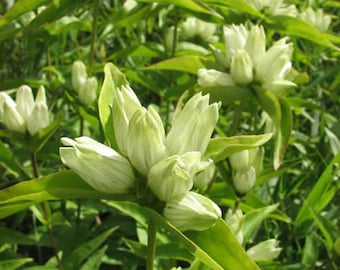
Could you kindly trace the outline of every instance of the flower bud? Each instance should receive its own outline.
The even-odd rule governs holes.
[[[248,150],[249,160],[249,165],[253,167],[255,169],[256,175],[259,175],[263,168],[264,149],[263,147],[257,147]]]
[[[126,156],[128,155],[128,149],[127,151],[128,141],[127,139],[128,135],[128,129],[130,120],[135,112],[142,107],[137,97],[129,85],[125,85],[120,88],[122,89],[117,89],[114,92],[113,108],[112,109],[113,122],[115,137],[120,152]]]
[[[253,64],[251,59],[247,52],[244,50],[237,50],[234,54],[231,59],[231,63],[230,72],[233,79],[237,84],[244,86],[250,83],[253,79]]]
[[[256,177],[256,173],[254,168],[252,167],[248,167],[248,168],[241,170],[236,171],[236,172],[233,177],[233,184],[235,189],[238,194],[243,195],[244,195],[250,191],[253,187],[255,183]]]
[[[150,170],[148,176],[148,185],[152,191],[160,200],[164,201],[168,201],[176,197],[180,197],[187,193],[191,189],[193,185],[193,177],[197,170],[200,165],[201,153],[197,152],[188,152],[182,155],[174,155],[167,158],[163,159],[154,165]]]
[[[216,168],[214,163],[213,160],[210,159],[204,162],[205,165],[203,169],[197,173],[194,177],[194,186],[198,188],[202,191],[206,190],[209,186],[215,174]]]
[[[243,170],[249,167],[249,154],[248,150],[245,150],[241,151],[231,155],[229,158],[230,164],[231,166],[233,171],[236,171]]]
[[[16,108],[26,123],[27,120],[30,116],[33,110],[34,104],[34,99],[33,95],[32,90],[29,86],[25,85],[22,86],[18,88],[16,95]]]
[[[91,186],[100,192],[117,194],[126,193],[133,187],[135,179],[132,168],[128,160],[107,146],[87,137],[80,137],[73,140],[65,137],[60,140],[67,147],[60,147],[59,151],[62,162],[80,176]]]
[[[132,164],[142,175],[146,176],[152,166],[160,160],[165,157],[166,149],[164,144],[165,136],[164,128],[160,116],[150,105],[147,110],[143,107],[137,110],[132,117],[129,124],[128,135],[128,157]]]
[[[257,66],[259,62],[264,56],[266,48],[266,44],[264,28],[261,26],[256,25],[251,28],[248,37],[246,41],[245,48],[251,59],[254,66]]]
[[[213,131],[217,122],[219,114],[218,115],[219,103],[214,103],[209,105],[209,95],[202,96],[202,94],[198,93],[189,100],[185,105],[183,109],[179,114],[177,118],[174,119],[173,124],[166,138],[166,146],[169,151],[170,155],[177,154],[181,154],[190,151],[197,151],[204,153],[207,147]]]
[[[25,124],[25,120],[17,110],[16,107],[17,107],[15,103],[14,104],[10,102],[5,102],[3,106],[3,118],[2,120],[5,126],[10,130],[16,131],[21,133],[25,133],[26,129]]]
[[[272,261],[278,257],[282,249],[282,248],[278,247],[279,242],[275,239],[271,239],[264,241],[250,248],[246,251],[249,257],[253,259],[255,261]]]
[[[243,49],[245,45],[248,35],[248,31],[244,25],[237,25],[233,25],[225,27],[224,28],[224,36],[226,48],[226,55],[229,63],[231,61],[232,57],[236,51],[236,50]]]
[[[200,69],[199,69],[197,74],[198,78],[198,84],[199,84],[203,87],[207,87],[226,86],[234,86],[235,84],[230,74],[218,71],[213,69],[208,69],[202,68]]]
[[[194,192],[187,192],[184,197],[175,198],[168,202],[167,203],[163,212],[164,217],[168,220],[181,231],[192,230],[196,230],[200,231],[208,229],[216,223],[221,216],[221,211],[219,207],[211,200],[201,195]]]
[[[9,106],[16,107],[16,103],[15,102],[8,94],[4,92],[0,92],[0,121],[2,121],[4,112],[4,104],[7,102]]]
[[[183,35],[189,38],[192,38],[199,37],[203,40],[207,41],[208,42],[215,42],[217,41],[217,37],[213,35],[216,29],[216,24],[203,21],[194,17],[188,17],[183,23],[182,28],[181,28],[183,31]]]
[[[96,78],[95,77],[91,77],[91,78],[86,79],[85,83],[80,87],[78,93],[80,101],[85,105],[89,105],[95,101],[97,96],[97,91],[98,83]]]
[[[82,86],[86,81],[87,79],[87,75],[86,68],[83,62],[78,60],[79,61],[75,61],[72,66],[72,86],[79,94],[79,91]]]
[[[228,209],[228,211],[225,216],[225,220],[226,222],[229,226],[232,232],[240,244],[241,246],[243,242],[243,229],[244,221],[245,217],[240,209],[236,209],[234,212],[232,209]]]

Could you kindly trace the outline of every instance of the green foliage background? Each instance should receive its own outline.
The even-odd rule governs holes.
[[[11,93],[22,84],[28,84],[34,89],[43,84],[47,90],[47,99],[53,122],[50,126],[36,137],[30,138],[9,132],[0,126],[0,269],[58,269],[54,253],[61,255],[63,269],[145,269],[149,243],[147,237],[150,221],[157,225],[155,269],[169,269],[176,266],[191,269],[305,269],[340,269],[340,250],[335,244],[340,239],[339,225],[340,129],[339,95],[340,73],[339,3],[335,1],[312,1],[315,8],[322,7],[333,19],[329,32],[322,33],[313,26],[293,17],[272,15],[258,11],[243,0],[227,1],[212,0],[138,1],[138,5],[129,11],[123,9],[123,1],[115,0],[17,0],[8,10],[6,1],[0,1],[0,89]],[[88,107],[82,106],[71,85],[71,67],[74,60],[82,60],[87,66],[89,76],[96,76],[102,86],[104,78],[104,65],[111,61],[124,74],[144,105],[157,104],[167,129],[178,100],[199,91],[196,73],[202,67],[213,68],[216,64],[208,43],[198,37],[188,40],[179,34],[170,48],[165,41],[166,33],[171,25],[178,29],[188,15],[219,25],[217,33],[221,40],[214,45],[223,50],[222,25],[249,22],[264,24],[269,42],[288,35],[294,46],[292,78],[298,86],[279,102],[272,95],[255,101],[250,97],[243,107],[229,96],[225,96],[215,136],[228,138],[211,140],[207,153],[216,160],[219,173],[206,195],[220,205],[224,211],[236,204],[247,214],[246,227],[247,248],[268,238],[277,238],[283,250],[275,262],[254,264],[234,240],[228,227],[220,220],[217,227],[201,234],[196,232],[181,233],[154,211],[130,201],[130,197],[112,197],[93,190],[77,176],[63,167],[58,154],[59,138],[65,136],[73,138],[82,133],[103,142],[109,132],[102,128],[99,118],[100,109],[95,105]],[[244,199],[237,198],[231,184],[231,171],[227,159],[232,153],[263,144],[267,139],[256,135],[266,133],[260,123],[262,108],[268,112],[280,113],[283,117],[275,123],[282,131],[281,141],[271,140],[265,144],[266,152],[264,170],[256,182],[256,187]],[[36,180],[30,163],[32,150],[37,153],[41,179]],[[304,9],[309,1],[289,1]],[[32,10],[35,17],[30,21],[24,21]],[[50,231],[54,234],[55,245],[51,248]],[[293,122],[286,120],[292,112]],[[219,241],[221,235],[228,237]]]

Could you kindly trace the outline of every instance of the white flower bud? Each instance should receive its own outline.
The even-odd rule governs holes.
[[[209,105],[209,95],[202,96],[202,94],[198,93],[189,100],[185,105],[182,111],[181,111],[176,119],[174,119],[173,124],[166,138],[166,145],[170,155],[177,154],[181,154],[190,151],[197,151],[204,153],[207,147],[212,134],[218,119],[219,113],[218,115],[219,103],[214,103]]]
[[[246,39],[245,49],[248,53],[251,59],[254,66],[257,66],[259,62],[264,56],[266,48],[265,32],[262,26],[258,26],[256,25],[251,28],[251,29],[248,36],[247,41]]]
[[[240,244],[242,245],[243,241],[243,229],[244,221],[245,217],[240,209],[236,209],[234,212],[232,209],[228,209],[228,210],[225,216],[225,220],[226,222],[229,226],[232,232]]]
[[[249,257],[253,259],[255,261],[272,261],[277,258],[280,254],[282,248],[278,247],[279,242],[275,239],[271,239],[264,241],[250,248],[246,251]]]
[[[98,83],[96,78],[94,77],[92,77],[87,79],[83,85],[81,85],[78,91],[79,98],[82,103],[88,106],[89,105],[93,103],[96,99],[97,95],[97,91]]]
[[[233,170],[234,171],[243,170],[249,167],[249,154],[248,150],[244,150],[242,151],[241,151],[231,155],[229,158],[230,164]]]
[[[215,42],[217,41],[217,37],[213,35],[216,29],[216,24],[203,21],[194,17],[188,17],[183,23],[182,28],[181,28],[183,31],[183,35],[189,38],[199,37],[208,42]]]
[[[83,62],[81,61],[75,61],[72,66],[72,86],[79,94],[79,91],[82,86],[86,81],[87,79],[87,75],[86,68]]]
[[[203,87],[207,87],[226,86],[234,86],[235,84],[231,75],[227,73],[222,72],[212,69],[208,69],[203,68],[199,69],[197,74],[198,78],[198,84],[199,84]]]
[[[37,102],[34,107],[29,119],[27,121],[27,129],[30,134],[33,135],[37,133],[42,129],[48,126],[49,124],[49,117],[48,108],[45,104],[41,102]]]
[[[226,54],[228,61],[229,62],[230,62],[232,57],[237,50],[242,49],[243,49],[246,43],[246,41],[248,37],[248,31],[244,25],[236,25],[232,24],[234,25],[224,27],[224,34],[226,49]]]
[[[21,133],[25,133],[26,129],[25,122],[24,118],[21,115],[17,110],[16,106],[17,105],[10,102],[5,102],[3,106],[3,116],[2,120],[5,126],[10,130],[16,131]]]
[[[32,90],[29,86],[25,85],[22,86],[18,88],[16,95],[16,108],[26,123],[27,120],[30,116],[33,110],[34,104],[34,99],[33,95]]]
[[[255,183],[256,177],[256,173],[254,168],[252,167],[248,167],[248,168],[241,170],[236,171],[236,172],[233,177],[233,184],[235,189],[238,194],[243,195],[244,195],[250,191],[253,187]]]
[[[2,121],[4,112],[4,104],[7,102],[9,106],[16,107],[16,103],[15,102],[8,94],[4,92],[0,92],[0,121]]]
[[[124,85],[120,89],[116,89],[114,92],[113,108],[112,109],[113,122],[115,137],[120,152],[126,156],[128,155],[128,138],[127,140],[128,134],[128,129],[130,120],[135,112],[142,107],[137,97],[129,85]]]
[[[206,197],[201,195],[194,192],[187,192],[184,197],[176,198],[168,202],[163,212],[164,217],[169,220],[172,224],[182,231],[191,230],[196,230],[200,231],[208,229],[216,223],[221,216],[221,211],[219,207],[211,200]]]
[[[244,86],[252,82],[253,78],[253,64],[251,59],[247,52],[244,50],[237,50],[234,54],[231,59],[231,63],[230,72],[233,79],[236,83],[242,86]]]
[[[100,192],[117,194],[128,193],[133,186],[135,181],[133,170],[128,160],[112,149],[88,137],[79,137],[74,140],[67,138],[62,138],[61,141],[66,147],[60,147],[59,151],[62,162],[86,181],[92,187]]]
[[[153,107],[149,106],[147,111],[143,106],[135,112],[130,121],[128,131],[128,145],[127,147],[129,159],[134,167],[143,175],[146,176],[152,166],[166,156],[166,149],[164,144],[165,136],[164,128],[160,117]]]

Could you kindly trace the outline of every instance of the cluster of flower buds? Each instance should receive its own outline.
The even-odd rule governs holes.
[[[216,30],[216,24],[203,21],[195,17],[187,17],[183,23],[180,29],[181,29],[183,36],[187,37],[188,38],[193,38],[198,37],[207,42],[216,42],[218,39],[218,37],[214,35],[214,34]]]
[[[92,77],[88,78],[86,68],[83,62],[81,61],[75,61],[72,66],[72,84],[73,88],[77,91],[79,98],[82,103],[87,106],[91,104],[96,100],[98,83],[96,78]]]
[[[263,159],[264,153],[264,148],[252,148],[254,149],[245,150],[231,155],[229,159],[230,163],[233,173],[233,183],[235,190],[238,194],[242,196],[248,193],[252,189],[254,185],[256,180],[256,176],[261,172],[262,168]]]
[[[224,28],[224,33],[226,49],[226,57],[216,51],[214,52],[220,65],[227,69],[229,72],[223,72],[212,69],[208,70],[204,68],[198,70],[198,83],[204,87],[219,86],[239,86],[243,87],[253,83],[267,90],[271,90],[279,94],[281,91],[296,85],[285,78],[291,67],[290,59],[293,51],[293,44],[287,43],[287,39],[283,38],[275,42],[272,47],[266,50],[266,39],[264,30],[262,26],[255,25],[249,30],[243,25],[232,25]]]
[[[170,131],[166,134],[160,117],[155,109],[151,106],[144,108],[129,85],[125,85],[114,89],[114,96],[112,112],[114,131],[119,153],[108,147],[89,138],[81,137],[74,140],[67,138],[62,138],[62,142],[65,146],[60,148],[60,153],[63,163],[72,169],[94,188],[102,192],[111,193],[125,193],[135,186],[135,178],[132,167],[145,179],[148,187],[159,200],[165,203],[163,215],[173,224],[181,230],[203,230],[213,225],[221,216],[221,210],[213,201],[192,191],[192,187],[197,184],[200,189],[205,189],[214,174],[214,165],[211,159],[202,159],[218,119],[219,103],[209,104],[209,96],[198,93],[189,100],[173,121]]]
[[[296,16],[298,12],[296,6],[292,4],[288,4],[284,3],[284,0],[248,0],[249,3],[257,9],[257,10],[269,15],[279,15],[290,16],[295,17]]]
[[[247,254],[251,258],[255,261],[272,261],[276,259],[279,255],[282,249],[278,245],[279,241],[275,239],[270,239],[263,241],[252,247],[246,250]],[[229,226],[232,232],[240,244],[241,245],[243,244],[244,234],[243,236],[244,221],[246,217],[240,209],[233,210],[229,208],[225,216],[225,221]]]
[[[314,10],[310,7],[307,8],[307,9],[299,14],[299,17],[309,23],[313,25],[317,28],[322,32],[326,32],[328,29],[331,23],[331,16],[324,14],[323,10],[321,9]]]
[[[25,85],[18,88],[16,93],[16,97],[15,101],[5,92],[0,92],[0,121],[10,130],[15,131],[21,133],[26,133],[27,130],[30,135],[34,135],[42,129],[49,125],[49,115],[48,108],[46,103],[46,99],[45,90],[43,86],[39,87],[35,100],[33,95],[32,90],[29,86]]]

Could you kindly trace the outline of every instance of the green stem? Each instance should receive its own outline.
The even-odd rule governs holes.
[[[56,245],[55,244],[55,240],[52,229],[51,225],[49,223],[49,215],[48,210],[49,206],[47,201],[44,201],[40,203],[43,211],[44,218],[48,221],[47,230],[48,230],[48,234],[51,246],[52,249],[54,254],[57,261],[59,270],[63,270],[62,262],[61,261],[57,253]],[[34,176],[36,179],[40,177],[38,169],[37,155],[36,151],[33,151],[31,154],[31,159],[33,170]]]
[[[98,13],[98,0],[94,0],[93,5],[93,12],[92,10],[93,18],[92,25],[91,40],[89,62],[88,76],[91,77],[93,72],[93,68],[95,59],[95,47],[97,31]]]
[[[155,255],[156,245],[156,225],[155,221],[151,218],[149,219],[148,228],[148,239],[147,256],[146,269],[149,270],[153,270],[154,268]]]

